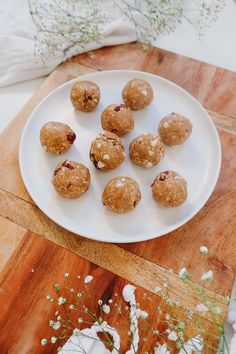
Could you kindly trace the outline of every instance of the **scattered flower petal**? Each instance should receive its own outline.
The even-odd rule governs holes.
[[[73,334],[76,335],[80,335],[81,333],[81,331],[77,328],[76,327],[73,331]]]
[[[208,254],[208,252],[209,252],[207,247],[205,246],[201,246],[199,250],[201,254],[205,254],[204,255]]]
[[[178,336],[176,332],[175,331],[171,331],[168,336],[168,339],[171,341],[177,341],[178,340]]]
[[[204,275],[201,276],[201,280],[206,281],[212,281],[213,279],[213,272],[214,271],[210,270],[208,271],[202,274]]]
[[[57,337],[53,336],[51,338],[51,343],[55,344],[57,341]]]
[[[205,313],[209,311],[208,307],[204,304],[202,302],[200,305],[199,303],[196,307],[196,311],[200,313]]]
[[[58,305],[62,305],[65,304],[67,300],[65,300],[67,299],[61,296],[58,298]]]
[[[110,312],[110,306],[105,304],[102,306],[102,308],[103,312],[107,314],[111,313]]]
[[[44,346],[47,344],[47,339],[43,338],[41,341],[41,345]]]
[[[161,345],[160,343],[157,348],[156,346],[154,349],[154,354],[170,354],[170,350],[169,352],[168,348],[166,344]]]
[[[91,275],[87,275],[84,280],[85,285],[86,284],[90,283],[93,279],[93,276]]]
[[[58,330],[61,326],[61,323],[58,321],[54,323],[52,327],[54,330]]]

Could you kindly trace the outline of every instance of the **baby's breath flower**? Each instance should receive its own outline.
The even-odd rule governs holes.
[[[81,278],[79,274],[77,277],[77,279],[80,279]]]
[[[67,302],[66,298],[65,298],[61,296],[58,298],[58,305],[62,305],[66,303]]]
[[[52,327],[54,330],[58,330],[61,326],[61,323],[58,321],[54,323]]]
[[[111,313],[110,312],[110,306],[105,304],[102,306],[102,308],[103,312],[107,314]]]
[[[213,279],[213,272],[214,271],[210,270],[208,271],[202,274],[204,275],[201,276],[201,280],[206,281],[212,281]]]
[[[143,311],[139,309],[138,310],[137,308],[136,313],[137,318],[146,319],[148,317],[148,313],[145,311]]]
[[[41,345],[44,346],[47,344],[47,339],[43,338],[41,341]]]
[[[90,283],[93,279],[93,276],[91,275],[87,275],[84,280],[85,285],[86,284]]]
[[[78,323],[83,323],[83,318],[79,317],[81,318],[78,318]]]
[[[178,324],[178,328],[182,329],[183,331],[186,327],[184,322],[179,322]]]
[[[51,343],[55,344],[57,341],[57,337],[53,336],[51,338]]]
[[[59,321],[63,318],[60,316],[61,315],[57,316],[57,320]]]
[[[72,288],[70,288],[70,292],[73,293],[76,291]]]
[[[59,311],[56,311],[55,314],[55,316],[58,316],[59,315]]]
[[[157,343],[156,345],[158,346],[154,348],[154,354],[170,354],[170,350],[169,352],[167,345],[165,343],[163,344]]]
[[[188,319],[192,319],[193,315],[193,311],[192,310],[188,310],[187,315]]]
[[[177,333],[175,331],[171,331],[168,336],[168,339],[171,341],[177,341],[178,337]]]
[[[52,298],[51,295],[48,294],[46,297],[47,300],[50,300]]]
[[[82,293],[80,291],[78,294],[77,292],[77,297],[80,298],[82,297]]]
[[[76,327],[73,331],[73,334],[76,335],[80,335],[81,333],[81,331],[77,328]]]
[[[184,278],[187,273],[187,269],[184,267],[180,269],[179,274],[180,278]]]
[[[158,293],[162,291],[162,288],[158,286],[157,285],[154,289],[154,291]]]
[[[99,301],[98,299],[98,304],[99,306],[102,305],[103,301],[100,299]]]
[[[110,299],[108,301],[110,304],[114,302],[112,301],[114,300]]]
[[[70,310],[73,310],[75,307],[72,303],[69,307]]]
[[[199,303],[196,307],[196,311],[200,313],[205,313],[209,311],[208,307],[204,304],[202,302],[200,305]]]
[[[205,255],[208,254],[208,248],[205,246],[201,246],[199,249],[200,253]]]
[[[213,313],[217,315],[221,314],[221,308],[217,306],[216,306],[212,308]]]
[[[170,315],[168,314],[166,314],[165,317],[166,320],[170,320]]]
[[[60,284],[56,284],[55,283],[54,288],[56,291],[57,292],[61,291],[60,290]]]
[[[65,278],[69,278],[70,274],[69,273],[65,273],[64,276]]]
[[[50,320],[49,322],[49,326],[52,327],[55,322],[54,320]]]

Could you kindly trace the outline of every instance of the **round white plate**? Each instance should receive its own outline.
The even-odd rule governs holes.
[[[221,151],[219,139],[216,129],[204,108],[190,95],[180,87],[169,81],[157,76],[142,72],[122,70],[93,73],[68,82],[56,89],[43,99],[35,109],[26,123],[21,139],[19,157],[21,173],[27,189],[32,198],[41,210],[51,219],[66,229],[80,235],[101,241],[122,243],[141,241],[161,236],[178,228],[192,218],[202,207],[208,199],[214,189],[219,173],[221,161]],[[135,120],[135,130],[123,138],[127,155],[125,162],[115,170],[108,172],[102,172],[95,169],[89,159],[90,143],[102,129],[100,123],[101,111],[109,104],[122,102],[121,91],[127,81],[134,78],[146,79],[152,86],[155,94],[154,100],[150,106],[140,111],[134,112]],[[175,147],[166,147],[166,154],[163,160],[154,168],[144,169],[133,165],[129,159],[128,150],[129,142],[141,132],[156,132],[160,118],[173,111],[178,112],[190,118],[193,125],[193,131],[189,139],[182,145]],[[91,185],[89,191],[77,200],[68,200],[61,197],[56,193],[51,183],[51,177],[57,163],[66,159],[78,161],[83,163],[89,168],[91,175]],[[124,175],[134,178],[139,184],[142,194],[142,198],[135,210],[130,213],[121,215],[115,214],[105,208],[101,202],[101,196],[104,186],[112,177]],[[165,208],[158,205],[152,198],[150,185],[158,173],[167,169],[175,170],[185,177],[188,182],[188,199],[182,206],[175,208]],[[58,156],[50,155],[42,149],[39,138],[40,129],[47,121],[58,121],[67,123],[76,132],[77,138],[72,148],[65,154]],[[70,101],[70,91],[73,83],[80,80],[94,80],[101,88],[101,100],[95,111],[88,113],[79,112],[74,109]]]

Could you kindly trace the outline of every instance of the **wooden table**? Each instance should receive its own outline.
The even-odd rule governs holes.
[[[206,295],[212,298],[222,309],[222,315],[226,316],[227,302],[224,296],[230,296],[236,268],[236,136],[236,73],[152,47],[145,50],[137,43],[99,49],[91,56],[85,54],[72,58],[55,69],[0,137],[1,164],[0,183],[0,348],[0,354],[51,353],[57,352],[52,346],[46,349],[40,345],[40,339],[48,334],[48,323],[52,310],[45,297],[54,282],[59,279],[64,283],[63,273],[70,272],[73,276],[91,274],[95,276],[93,287],[96,291],[96,297],[106,299],[113,296],[128,282],[134,283],[138,290],[138,301],[144,305],[143,293],[147,291],[152,302],[145,305],[149,310],[151,319],[155,321],[155,310],[153,305],[159,302],[161,297],[155,294],[154,288],[167,283],[170,297],[182,305],[175,308],[176,316],[180,318],[184,310],[192,310],[197,318],[201,316],[206,331],[205,338],[214,330],[213,320],[208,313],[199,315],[195,310],[199,300],[196,295],[204,289]],[[220,177],[214,192],[202,210],[189,222],[177,230],[163,237],[144,242],[129,244],[108,244],[94,241],[77,236],[58,226],[42,213],[30,198],[21,179],[18,162],[18,149],[20,137],[24,124],[37,103],[54,88],[73,78],[98,70],[132,69],[150,72],[171,80],[184,88],[199,100],[209,112],[219,130],[223,153],[223,159]],[[178,276],[180,267],[185,267],[191,271],[193,281],[192,285],[185,284]],[[214,271],[214,282],[203,282],[199,279],[203,271],[210,269]],[[139,353],[144,353],[154,348],[154,339],[150,339],[147,343],[140,346]],[[209,247],[209,256],[203,257],[198,250],[202,245]],[[217,332],[214,339],[208,340],[216,348],[220,336]],[[204,353],[215,353],[215,349],[204,349]],[[193,334],[193,328],[189,328],[189,337]],[[127,342],[123,341],[123,351],[127,346]]]

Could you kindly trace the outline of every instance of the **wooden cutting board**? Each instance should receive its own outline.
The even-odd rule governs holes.
[[[155,286],[168,282],[170,296],[181,303],[184,309],[195,310],[198,300],[195,294],[205,287],[206,294],[216,299],[226,315],[227,305],[223,296],[230,296],[236,267],[236,187],[234,182],[236,174],[236,136],[232,133],[236,132],[236,74],[220,68],[152,47],[145,50],[138,43],[105,48],[96,51],[94,57],[86,54],[75,57],[56,68],[0,137],[1,164],[0,183],[0,278],[1,288],[0,307],[5,309],[0,315],[0,324],[5,327],[0,334],[0,353],[26,353],[43,352],[38,343],[39,336],[44,336],[43,318],[50,317],[49,309],[40,302],[53,279],[48,273],[58,276],[65,271],[76,273],[74,268],[86,263],[86,269],[98,269],[99,278],[114,277],[115,281],[109,285],[102,282],[96,287],[102,292],[110,287],[111,295],[116,288],[115,283],[124,285],[120,277],[153,293]],[[56,225],[43,214],[32,201],[25,188],[20,175],[18,161],[18,148],[21,133],[25,122],[38,102],[53,89],[72,78],[97,70],[118,69],[122,68],[140,70],[150,72],[174,81],[195,96],[208,110],[219,129],[223,155],[221,174],[214,192],[202,210],[187,224],[164,237],[139,243],[121,245],[107,244],[86,239],[73,234]],[[176,274],[182,266],[191,271],[194,284],[190,287],[183,283]],[[202,272],[210,269],[214,271],[214,282],[203,283],[200,279]],[[203,245],[209,247],[209,256],[203,258],[198,249]],[[205,317],[205,327],[210,328],[212,319],[206,313]],[[40,270],[31,274],[29,270],[35,266],[35,261]],[[36,315],[34,329],[29,338],[29,330]],[[30,304],[30,310],[26,310],[27,300]],[[215,346],[219,338],[219,333],[215,339]],[[58,268],[55,260],[58,254]],[[22,296],[25,300],[22,304]]]

